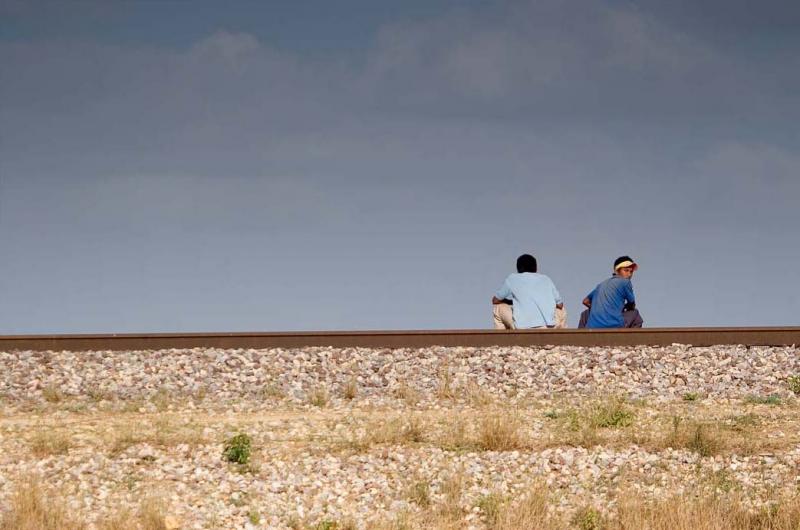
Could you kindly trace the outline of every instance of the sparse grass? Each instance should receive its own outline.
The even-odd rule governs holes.
[[[415,406],[420,400],[420,394],[404,380],[399,382],[399,385],[394,389],[393,393],[394,397],[403,401],[409,406]]]
[[[609,530],[637,529],[664,530],[795,530],[800,527],[800,500],[797,496],[774,504],[770,507],[754,510],[750,508],[738,497],[710,495],[699,497],[683,496],[648,502],[639,497],[622,495],[622,500],[613,523],[609,525]]]
[[[312,405],[320,408],[324,408],[329,404],[330,398],[327,388],[319,386],[310,390],[307,395],[307,399],[308,403]]]
[[[261,399],[275,399],[273,400],[281,399],[285,397],[285,393],[282,387],[278,383],[274,382],[269,383],[264,385],[260,390],[259,395]]]
[[[438,445],[443,449],[450,451],[459,451],[470,450],[476,448],[476,442],[468,436],[466,422],[461,418],[458,417],[450,421],[446,421],[442,426],[438,440]]]
[[[789,376],[787,379],[787,385],[788,389],[796,395],[800,395],[800,375],[793,376]]]
[[[151,403],[153,404],[157,411],[164,412],[168,410],[172,401],[169,390],[163,388],[159,388],[150,398]]]
[[[42,388],[42,396],[45,401],[53,404],[61,402],[65,398],[59,388],[53,385],[48,385]]]
[[[456,391],[453,385],[452,375],[450,371],[449,362],[445,361],[440,367],[438,373],[438,383],[436,395],[440,399],[452,399],[456,397]]]
[[[504,499],[499,493],[491,493],[482,496],[477,500],[476,504],[485,518],[488,527],[492,528],[496,525],[502,508],[504,504]]]
[[[429,507],[431,503],[430,490],[430,484],[426,481],[417,481],[411,484],[408,488],[406,496],[409,501],[415,503],[423,508]]]
[[[723,437],[720,435],[719,428],[712,425],[694,421],[686,421],[675,415],[672,419],[672,428],[667,434],[661,444],[662,448],[670,447],[674,449],[685,449],[694,452],[703,457],[712,456],[718,454],[724,447]]]
[[[443,498],[442,503],[436,507],[439,524],[450,525],[460,521],[463,513],[460,503],[464,487],[464,478],[462,472],[457,472],[446,477],[442,484],[441,491]]]
[[[549,513],[548,506],[550,502],[546,487],[536,485],[520,498],[503,505],[498,511],[494,524],[488,527],[492,530],[552,530],[564,528],[560,520]]]
[[[38,457],[42,457],[65,454],[70,450],[70,440],[65,434],[58,431],[50,430],[36,432],[33,437],[30,444],[32,453]]]
[[[155,497],[148,497],[142,503],[138,511],[139,524],[142,530],[167,530],[166,517],[166,504],[162,499]]]
[[[314,530],[357,530],[357,525],[354,521],[350,519],[346,519],[341,521],[334,520],[324,519],[312,527],[310,527]]]
[[[342,390],[343,398],[349,401],[354,399],[357,395],[358,391],[358,383],[356,377],[350,377],[344,385]]]
[[[488,451],[506,451],[522,449],[529,445],[529,442],[524,434],[521,421],[517,415],[499,411],[485,417],[480,421],[477,437],[477,444],[480,449]]]
[[[250,459],[252,450],[252,441],[249,435],[245,433],[241,433],[232,437],[225,442],[223,452],[223,457],[226,461],[244,465],[248,463]]]
[[[747,396],[744,400],[746,404],[761,405],[781,405],[781,400],[780,396],[772,394],[774,395],[763,396],[751,395]]]
[[[468,402],[472,407],[478,408],[482,408],[490,406],[494,403],[494,399],[490,393],[475,382],[474,380],[470,380],[465,387],[465,395]]]

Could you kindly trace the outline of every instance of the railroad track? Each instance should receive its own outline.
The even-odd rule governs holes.
[[[564,329],[499,331],[489,330],[345,331],[291,332],[183,333],[135,334],[11,335],[0,335],[0,351],[23,350],[85,351],[92,350],[136,350],[204,347],[213,348],[291,348],[317,346],[409,348],[431,346],[539,346],[552,345],[603,346],[668,345],[676,343],[704,346],[731,344],[742,344],[750,346],[781,346],[800,345],[800,327],[760,327],[734,328],[718,327],[714,328],[648,328],[628,330],[615,329],[603,330]]]

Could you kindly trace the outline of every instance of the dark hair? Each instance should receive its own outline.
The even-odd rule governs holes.
[[[614,269],[616,270],[617,265],[626,261],[628,261],[633,262],[634,260],[630,257],[626,255],[618,258],[614,261]]]
[[[519,273],[528,272],[534,273],[537,272],[537,263],[536,258],[531,255],[527,254],[522,254],[517,260],[516,268]]]

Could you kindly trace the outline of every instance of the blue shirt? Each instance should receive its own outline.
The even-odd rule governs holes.
[[[587,295],[591,302],[590,312],[586,328],[621,328],[625,324],[622,315],[624,306],[628,303],[635,303],[635,299],[631,281],[615,275],[600,283],[592,292]]]
[[[497,299],[510,299],[514,302],[512,307],[514,323],[517,328],[531,328],[555,325],[555,305],[562,303],[562,299],[553,282],[548,276],[542,274],[525,272],[527,273],[516,273],[509,275],[495,295]]]

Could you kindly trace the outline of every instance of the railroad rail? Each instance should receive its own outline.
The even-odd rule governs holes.
[[[603,346],[670,345],[676,343],[703,346],[734,344],[753,346],[783,346],[800,345],[800,327],[748,327],[742,328],[707,327],[703,328],[659,328],[591,330],[579,329],[515,330],[511,331],[481,330],[341,331],[291,332],[180,333],[30,335],[0,335],[0,351],[24,350],[39,351],[139,350],[206,347],[231,349],[244,348],[292,348],[317,346],[409,348],[432,346],[544,346],[548,345]]]

